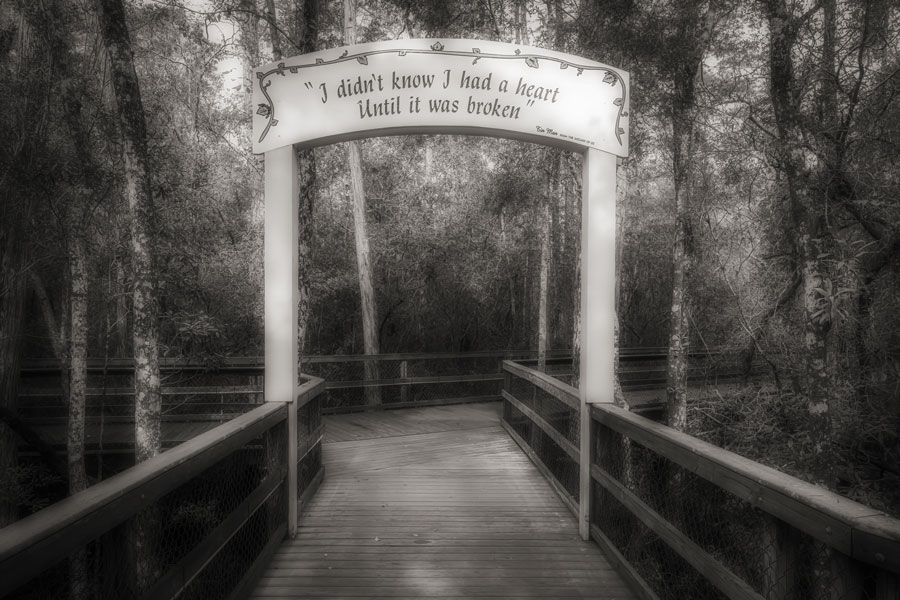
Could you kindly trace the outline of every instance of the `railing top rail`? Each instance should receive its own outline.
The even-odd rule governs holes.
[[[20,583],[67,556],[73,551],[126,520],[164,495],[255,438],[287,416],[285,403],[266,403],[153,458],[50,506],[3,529],[0,538],[0,570],[4,575],[4,587],[13,585],[12,578]]]
[[[326,381],[321,378],[312,376],[304,375],[304,381],[302,382],[297,395],[297,407],[301,408],[325,390],[326,386]]]
[[[593,418],[661,455],[794,527],[820,540],[859,561],[900,573],[900,520],[824,489],[625,410],[610,403],[592,404],[591,413]],[[578,390],[552,377],[510,361],[504,361],[504,371],[523,376],[544,389],[550,387],[573,401],[578,401]]]
[[[301,357],[302,364],[314,364],[334,362],[357,362],[371,360],[435,360],[459,358],[491,358],[536,356],[536,351],[522,350],[492,350],[488,351],[458,352],[427,352],[395,353],[371,355],[362,354],[342,355],[310,355]],[[213,363],[175,358],[159,358],[160,368],[205,368],[213,370],[217,368],[262,368],[264,364],[264,356],[244,356],[242,357],[229,357]],[[110,369],[133,368],[133,358],[114,358],[106,359],[93,357],[88,359],[89,368],[94,369],[106,368]],[[55,359],[28,359],[23,362],[22,371],[59,369],[59,361]],[[549,353],[553,357],[571,355],[571,350],[554,350]]]
[[[316,364],[338,362],[357,362],[371,360],[435,360],[461,358],[504,358],[511,359],[536,357],[537,352],[528,350],[486,350],[467,352],[418,352],[369,355],[360,354],[350,355],[310,355],[301,357],[302,364]],[[177,358],[160,358],[160,367],[166,369],[262,369],[265,358],[261,356],[225,357],[217,362],[207,362]],[[93,357],[88,359],[88,365],[91,370],[108,370],[112,371],[133,368],[133,358],[103,358]],[[619,349],[620,358],[627,360],[634,357],[665,358],[666,347],[633,347]],[[55,359],[28,359],[23,362],[22,371],[26,373],[46,371],[59,371],[59,361]],[[723,347],[710,349],[702,352],[691,352],[692,357],[727,354],[735,350]],[[548,356],[555,358],[571,357],[571,349],[550,350]]]
[[[503,361],[503,369],[529,381],[571,407],[577,410],[580,406],[579,393],[577,389],[551,376],[529,367],[510,360]]]
[[[595,419],[710,481],[753,505],[855,559],[900,573],[900,521],[883,512],[853,501],[830,491],[663,425],[610,404],[593,404],[591,411]]]
[[[346,355],[323,355],[307,356],[300,360],[311,364],[329,362],[355,362],[369,360],[435,360],[461,358],[487,358],[522,357],[536,355],[536,351],[522,350],[490,350],[488,351],[456,352],[423,352],[379,354],[373,355],[362,354]],[[572,354],[567,350],[556,350],[549,353],[554,356]]]

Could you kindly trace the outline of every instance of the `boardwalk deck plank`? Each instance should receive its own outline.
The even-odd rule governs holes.
[[[305,508],[296,539],[285,542],[273,557],[251,598],[593,598],[605,600],[631,600],[636,597],[594,544],[579,540],[575,520],[539,473],[499,425],[498,404],[480,404],[328,417],[324,450],[326,478],[319,492]]]

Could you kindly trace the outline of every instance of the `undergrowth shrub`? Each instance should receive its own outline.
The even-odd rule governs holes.
[[[701,439],[809,482],[824,485],[849,498],[900,517],[900,405],[887,389],[870,388],[859,394],[849,390],[842,396],[847,400],[832,408],[833,435],[827,440],[815,439],[808,427],[807,397],[770,386],[752,385],[715,393],[695,401],[689,411],[688,432]]]

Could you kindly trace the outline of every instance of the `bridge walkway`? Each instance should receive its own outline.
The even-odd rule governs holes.
[[[251,598],[567,598],[630,599],[636,597],[595,544],[580,540],[575,520],[535,467],[501,427],[499,402],[328,417],[323,455],[326,481],[307,507],[303,507],[297,538],[283,543],[259,581]]]

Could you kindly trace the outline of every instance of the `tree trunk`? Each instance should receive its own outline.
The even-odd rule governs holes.
[[[122,0],[97,0],[103,39],[108,52],[123,144],[124,170],[131,226],[131,254],[133,274],[133,338],[135,369],[135,407],[136,461],[141,462],[158,454],[160,450],[160,414],[161,404],[158,356],[158,308],[152,244],[153,203],[151,194],[145,121],[138,79],[134,68],[130,38],[125,19],[125,12]]]
[[[580,374],[581,330],[582,325],[581,302],[582,287],[581,282],[581,270],[582,258],[581,254],[582,242],[580,233],[582,229],[580,225],[583,214],[583,203],[582,170],[570,163],[574,194],[577,198],[576,204],[578,208],[577,231],[573,239],[574,253],[576,260],[572,286],[574,303],[573,310],[572,339],[573,369],[572,385],[579,388]]]
[[[71,315],[70,319],[69,382],[67,433],[67,455],[69,496],[88,488],[84,454],[87,379],[88,289],[89,281],[85,240],[80,216],[69,215],[69,231],[70,304]],[[70,598],[80,600],[90,596],[90,583],[88,575],[88,558],[84,548],[74,551],[69,559],[69,580]]]
[[[580,236],[577,235],[576,260],[573,284],[573,297],[574,301],[573,312],[572,341],[572,371],[573,375],[571,384],[575,387],[579,387],[580,375],[581,331],[582,325],[581,302],[581,249]]]
[[[69,251],[71,328],[70,345],[67,444],[69,491],[70,495],[87,488],[84,454],[86,394],[87,386],[88,290],[89,279],[84,234],[77,219],[70,219]]]
[[[435,183],[435,178],[433,170],[434,160],[434,148],[433,150],[434,142],[431,137],[426,137],[423,144],[424,148],[424,156],[423,179],[425,185],[430,185]]]
[[[363,331],[364,353],[368,355],[379,355],[379,345],[376,314],[377,314],[373,284],[372,270],[370,260],[369,242],[366,224],[366,203],[360,147],[357,141],[348,142],[350,173],[353,203],[354,230],[360,292]],[[356,43],[356,0],[344,0],[344,44],[352,44]],[[379,405],[381,401],[380,389],[376,387],[365,387],[366,404],[370,406]],[[371,360],[364,363],[366,381],[379,379],[379,370],[377,361]]]
[[[124,170],[131,226],[131,260],[133,272],[133,334],[135,406],[135,458],[138,463],[157,455],[161,449],[160,426],[161,399],[158,354],[158,309],[152,243],[153,208],[145,121],[138,79],[134,66],[130,39],[122,0],[96,0],[103,40],[108,53],[122,139]],[[138,592],[146,590],[158,577],[158,567],[153,544],[153,534],[159,519],[149,510],[133,518],[130,539],[135,586]]]
[[[623,263],[624,241],[624,221],[622,217],[622,213],[624,202],[627,196],[627,166],[623,163],[618,165],[616,172],[616,220],[615,233],[616,237],[615,288],[614,357],[614,403],[621,408],[630,409],[621,386],[619,374],[621,338],[620,337],[619,300],[621,285],[621,272]],[[630,453],[630,445],[626,445],[628,453]],[[625,464],[630,467],[630,461]]]
[[[566,153],[560,152],[558,164],[559,181],[558,190],[558,201],[554,208],[552,230],[554,234],[553,247],[558,258],[554,263],[552,287],[557,291],[553,306],[553,318],[554,335],[551,341],[551,345],[566,345],[563,341],[571,338],[569,312],[564,307],[572,305],[572,296],[571,281],[560,268],[560,263],[569,256],[567,247],[569,240],[567,233],[570,221],[569,209],[570,201],[570,190],[567,184],[567,178],[563,176],[566,171],[565,165],[567,158]]]
[[[792,226],[796,240],[802,285],[804,320],[804,347],[808,413],[811,433],[817,441],[817,448],[821,453],[831,437],[831,417],[837,385],[836,373],[829,366],[830,337],[836,298],[835,283],[829,258],[833,242],[822,211],[828,183],[827,168],[820,157],[808,151],[808,139],[813,132],[806,132],[796,93],[800,85],[794,73],[793,54],[801,21],[793,15],[784,0],[768,0],[767,11],[770,33],[769,48],[770,90],[778,134],[778,149],[787,187]],[[830,92],[823,92],[819,99],[824,117],[830,115]],[[831,55],[827,50],[823,54],[823,63]],[[824,35],[822,40],[827,44],[830,36]]]
[[[295,16],[294,24],[296,29],[296,45],[302,53],[316,52],[318,44],[320,28],[320,0],[296,0],[295,5],[297,9]]]
[[[309,329],[309,323],[311,312],[311,286],[310,275],[312,267],[312,251],[314,230],[313,223],[313,216],[315,201],[316,169],[315,155],[312,149],[298,151],[299,206],[298,211],[298,351],[302,366],[302,358]]]
[[[827,235],[822,219],[809,210],[808,190],[797,189],[796,197],[805,205],[799,212],[803,215],[796,225],[801,256],[801,273],[803,285],[803,301],[805,317],[804,344],[810,429],[821,451],[831,434],[832,394],[836,386],[834,374],[830,366],[830,336],[832,325],[831,296],[833,281],[829,262],[824,258],[828,253]]]
[[[549,334],[548,318],[551,242],[552,232],[551,203],[556,200],[557,190],[559,179],[559,170],[558,151],[548,150],[546,154],[550,167],[546,197],[540,209],[540,230],[541,254],[539,270],[538,348],[538,369],[542,371],[546,370],[546,363]]]
[[[126,357],[130,355],[129,349],[128,328],[127,281],[125,268],[121,256],[117,256],[114,263],[116,285],[115,306],[116,321],[115,326],[115,356],[120,357]]]
[[[273,60],[278,61],[282,60],[283,55],[280,36],[277,25],[277,15],[274,0],[265,0],[266,16],[269,26],[271,41]]]
[[[538,349],[538,369],[542,371],[546,370],[546,358],[550,338],[548,314],[550,303],[549,290],[550,292],[551,259],[554,232],[553,223],[556,210],[560,203],[564,203],[561,168],[562,150],[547,148],[545,152],[545,159],[548,169],[548,185],[541,217],[541,254],[539,272]],[[563,39],[561,12],[558,4],[548,0],[547,5],[548,17],[548,27],[552,36],[554,50],[561,50]]]
[[[688,360],[689,351],[691,298],[688,286],[694,260],[692,234],[692,171],[695,160],[694,127],[698,116],[695,97],[695,85],[716,17],[714,4],[710,2],[701,21],[700,6],[692,6],[693,14],[682,17],[680,35],[688,43],[677,72],[673,72],[674,93],[672,99],[673,161],[676,226],[673,244],[673,283],[670,313],[666,390],[667,394],[667,420],[670,427],[684,431],[687,421]]]
[[[254,82],[252,69],[259,65],[259,15],[256,9],[256,0],[238,0],[238,10],[235,15],[236,20],[240,23],[240,44],[243,51],[241,54],[244,91],[246,96],[245,101],[249,103],[249,96],[252,91]]]
[[[515,41],[516,44],[528,44],[527,15],[526,0],[514,0],[513,5],[513,18]]]
[[[357,142],[349,142],[350,165],[353,200],[354,229],[362,314],[364,349],[366,355],[379,355],[376,319],[376,308],[370,260],[370,255],[365,216],[365,202],[360,151]],[[378,361],[368,360],[364,364],[366,381],[379,379]],[[371,406],[380,404],[380,389],[376,387],[366,387],[366,404]]]
[[[541,253],[539,287],[538,342],[538,369],[544,371],[546,367],[549,334],[548,317],[550,264],[550,222],[549,205],[545,204],[542,208],[543,216],[541,226]]]
[[[676,157],[675,198],[677,220],[673,248],[673,275],[670,314],[666,383],[667,403],[667,421],[669,426],[681,431],[686,427],[687,415],[688,357],[689,349],[689,305],[690,299],[687,288],[687,280],[693,256],[689,241],[690,236],[689,195],[685,183],[685,170],[690,166],[682,163]],[[679,146],[685,142],[684,137],[691,135],[683,132],[675,135],[675,145]]]
[[[312,268],[312,253],[314,231],[313,218],[315,204],[317,172],[315,153],[313,149],[298,150],[298,188],[299,192],[298,217],[298,345],[300,360],[299,371],[302,366],[302,358],[309,329],[309,323],[311,312],[311,286],[310,275]],[[306,0],[298,5],[295,17],[297,36],[295,44],[304,53],[314,52],[317,48],[319,16],[319,0]],[[276,32],[272,29],[273,41],[276,37]],[[271,16],[274,20],[274,6]]]
[[[55,70],[54,75],[61,81],[67,82],[61,90],[64,119],[73,148],[77,150],[78,160],[76,174],[69,184],[77,190],[67,207],[66,218],[66,234],[68,245],[69,286],[68,295],[68,331],[60,334],[54,346],[64,371],[68,371],[67,399],[68,403],[67,450],[69,494],[74,494],[88,487],[84,453],[88,339],[88,290],[89,284],[87,232],[90,215],[89,208],[95,200],[93,187],[96,171],[89,136],[83,120],[81,100],[73,83],[78,76],[71,67],[75,59],[70,43],[75,33],[68,31],[60,3],[51,2],[47,18],[47,33]],[[78,569],[70,569],[71,587],[76,598],[87,595],[85,564],[80,564]],[[43,285],[36,285],[44,310],[49,330],[54,325]],[[83,563],[84,555],[74,562]]]

